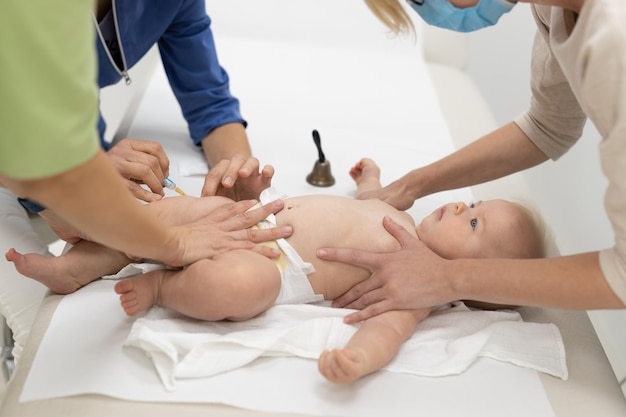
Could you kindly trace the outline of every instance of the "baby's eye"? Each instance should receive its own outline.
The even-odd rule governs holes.
[[[470,224],[473,230],[475,230],[478,223],[477,219],[475,218],[470,221]]]

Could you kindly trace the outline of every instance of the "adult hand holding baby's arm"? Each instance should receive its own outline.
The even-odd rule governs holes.
[[[377,253],[353,249],[323,248],[318,250],[317,254],[319,258],[329,261],[336,261],[350,264],[367,269],[371,274],[370,278],[356,285],[333,302],[333,307],[358,309],[360,310],[345,317],[345,323],[354,323],[365,320],[387,311],[426,308],[450,301],[449,295],[451,291],[446,280],[441,276],[445,260],[434,253],[422,242],[410,234],[402,227],[386,216],[383,222],[385,229],[401,244],[401,249],[395,252]]]

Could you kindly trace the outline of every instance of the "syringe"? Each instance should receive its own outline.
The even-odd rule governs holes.
[[[163,186],[171,190],[173,190],[179,194],[183,196],[187,194],[175,184],[170,178],[166,177],[163,182]]]

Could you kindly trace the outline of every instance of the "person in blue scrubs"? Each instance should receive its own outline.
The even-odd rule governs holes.
[[[219,64],[211,28],[211,21],[206,11],[204,0],[98,0],[95,15],[97,34],[96,45],[98,56],[98,84],[102,88],[123,80],[131,84],[128,72],[156,43],[170,84],[188,124],[191,138],[195,144],[202,147],[213,172],[206,180],[201,195],[225,195],[236,200],[255,198],[270,184],[273,172],[270,166],[259,172],[259,162],[252,155],[245,129],[246,123],[240,113],[238,100],[230,94],[228,73]],[[146,201],[161,199],[163,180],[168,172],[169,160],[157,142],[124,139],[108,150],[108,154],[127,181],[128,186],[136,197]],[[98,126],[103,147],[109,148],[103,140],[106,123],[101,114]],[[147,184],[151,191],[140,187],[138,183]]]

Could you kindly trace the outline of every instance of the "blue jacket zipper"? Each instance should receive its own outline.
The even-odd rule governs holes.
[[[112,9],[114,26],[120,50],[123,68],[120,69],[113,58],[107,45],[103,38],[99,25],[95,16],[93,17],[99,39],[103,46],[112,65],[123,78],[126,85],[130,85],[132,83],[132,79],[129,77],[124,50],[122,40],[120,34],[117,17],[116,5],[116,1],[112,0]]]

